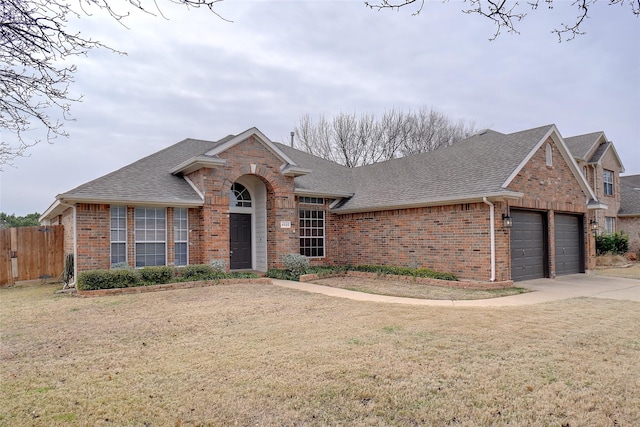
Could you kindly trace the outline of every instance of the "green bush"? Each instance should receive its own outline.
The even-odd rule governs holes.
[[[203,265],[193,265],[185,266],[181,271],[182,279],[185,281],[212,280],[224,278],[227,276],[225,272],[216,268],[211,265],[201,264]]]
[[[175,271],[173,267],[167,266],[151,266],[149,267],[145,267],[139,270],[139,274],[142,281],[151,284],[164,284],[169,283],[173,280],[175,275]]]
[[[118,269],[114,270],[93,270],[80,273],[78,277],[77,288],[79,290],[89,290],[106,289],[130,287],[139,286],[141,283],[140,276],[137,271],[125,269]]]
[[[624,255],[629,249],[628,236],[623,233],[616,233],[597,235],[596,238],[596,251],[597,255],[612,254],[617,254]]]
[[[374,265],[359,265],[350,267],[348,270],[375,273],[379,275],[398,275],[429,278],[444,280],[457,281],[457,277],[451,273],[446,273],[424,268],[417,269],[408,267]]]
[[[289,270],[283,269],[278,269],[272,268],[267,271],[266,276],[268,278],[278,279],[283,280],[290,280],[297,281],[299,280],[299,276],[295,276],[291,274]]]

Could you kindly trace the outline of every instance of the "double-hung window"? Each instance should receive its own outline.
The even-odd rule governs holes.
[[[608,234],[613,234],[615,231],[615,218],[613,217],[605,217],[605,233]]]
[[[126,216],[127,210],[126,206],[111,206],[110,211],[110,261],[111,265],[127,262],[127,252],[126,248],[127,244],[127,220]]]
[[[607,170],[605,169],[603,174],[604,188],[604,194],[607,195],[611,196],[614,194],[613,183],[614,179],[614,175],[613,171]]]
[[[300,250],[300,254],[309,257],[325,257],[325,212],[322,210],[299,208],[299,215]],[[316,198],[309,199],[305,198],[301,198],[300,203],[319,204],[323,204],[324,200]]]
[[[179,266],[184,266],[188,264],[188,223],[187,208],[174,208],[174,265]]]
[[[135,266],[137,267],[166,265],[166,208],[135,207]]]

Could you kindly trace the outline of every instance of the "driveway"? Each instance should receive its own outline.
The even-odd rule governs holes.
[[[498,298],[479,300],[429,300],[377,295],[324,286],[303,282],[296,282],[272,279],[273,284],[278,286],[337,297],[363,301],[416,305],[471,307],[485,307],[518,306],[581,297],[587,297],[624,300],[640,302],[640,280],[632,279],[606,277],[589,274],[575,274],[552,279],[539,279],[527,281],[517,282],[516,286],[529,289],[533,292]]]

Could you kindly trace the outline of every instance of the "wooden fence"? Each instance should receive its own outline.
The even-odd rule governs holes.
[[[6,286],[22,280],[57,278],[62,272],[64,267],[64,229],[62,225],[43,226],[0,229],[0,286]]]

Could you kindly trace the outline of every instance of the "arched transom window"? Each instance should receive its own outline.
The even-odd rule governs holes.
[[[251,196],[247,188],[242,185],[238,183],[234,183],[231,187],[229,198],[229,203],[230,207],[251,207],[252,205]]]

